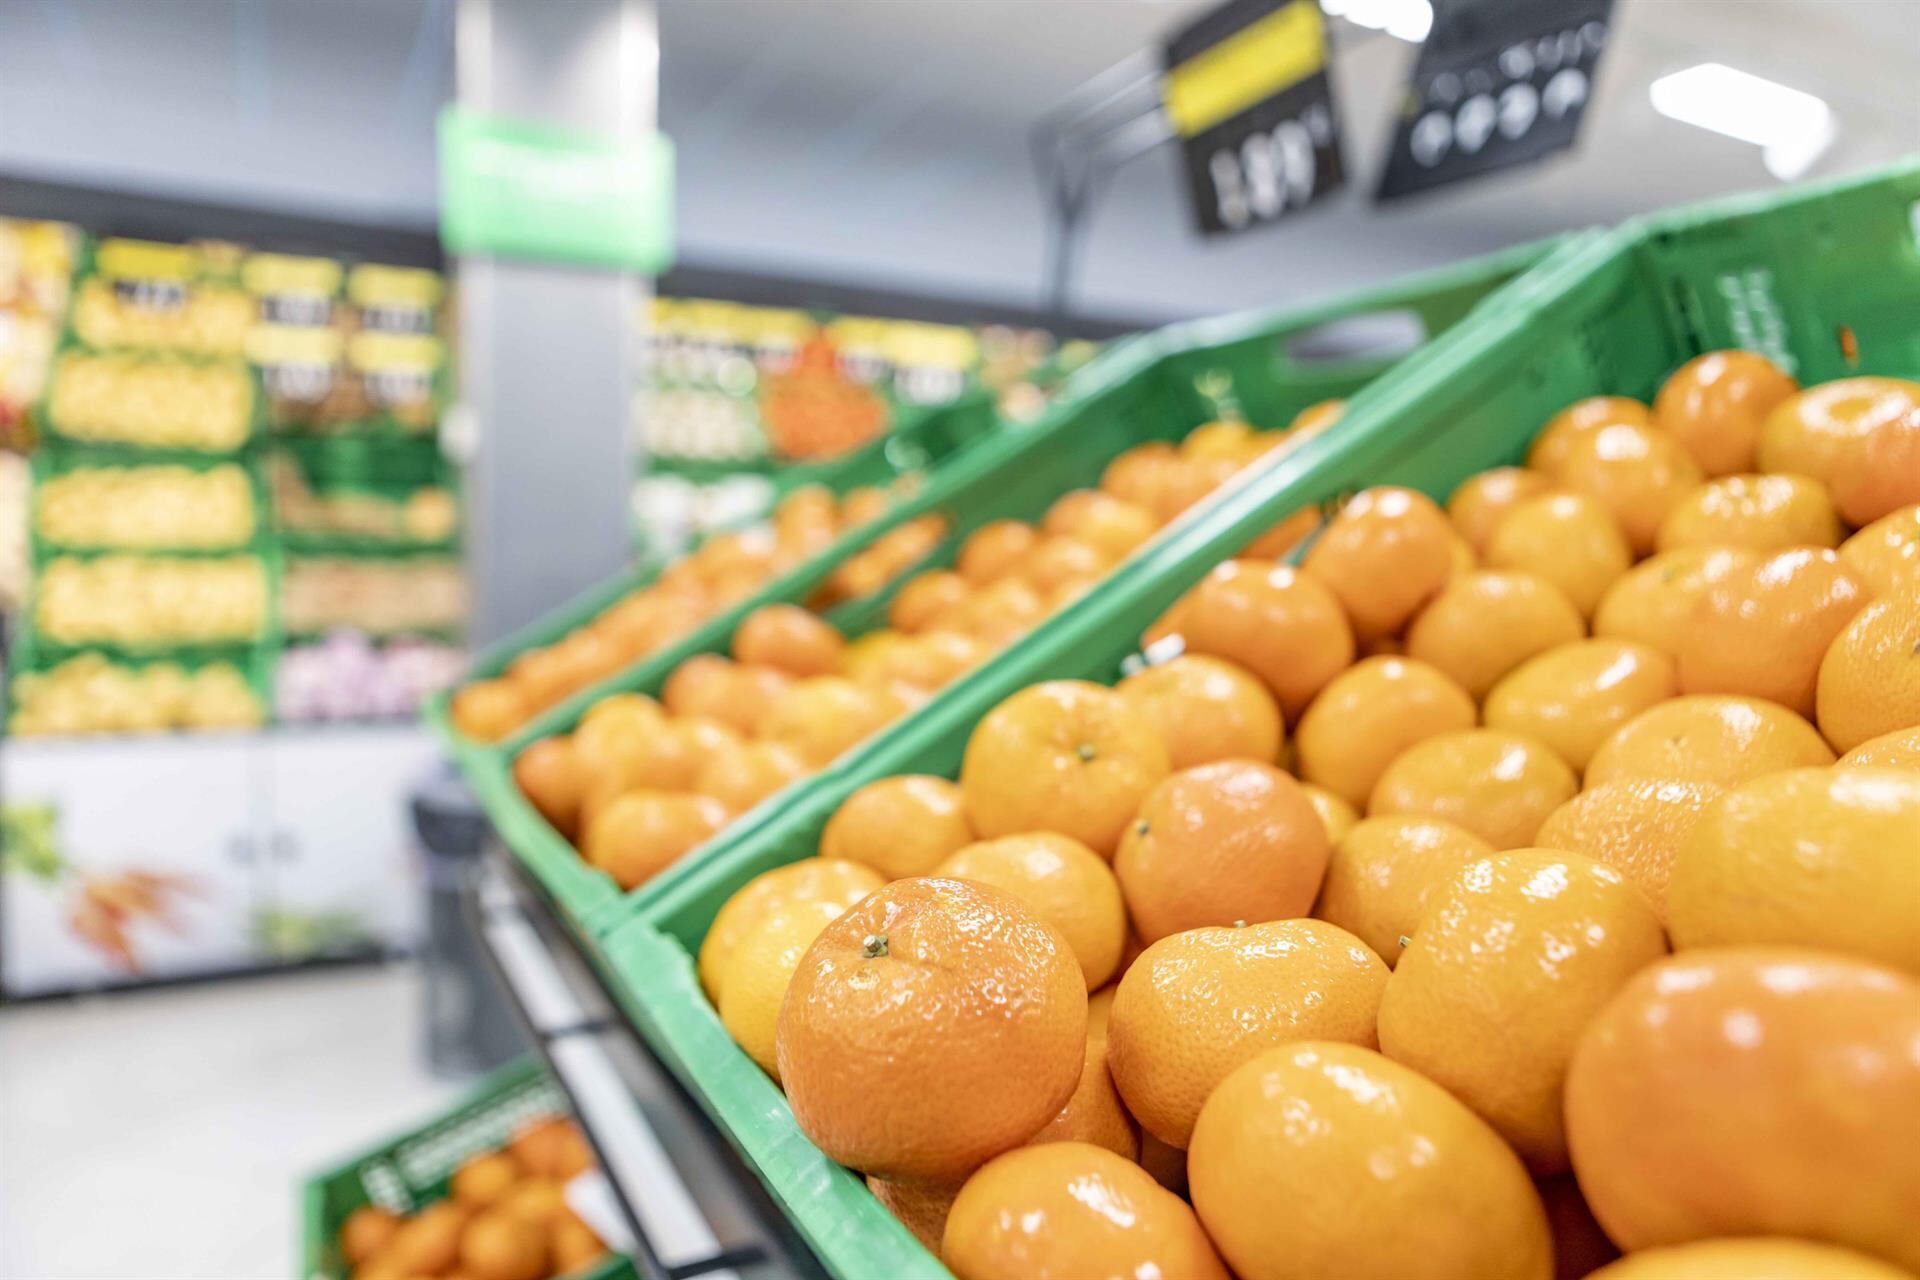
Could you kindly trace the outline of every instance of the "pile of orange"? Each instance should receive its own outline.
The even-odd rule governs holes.
[[[849,640],[813,612],[791,605],[768,605],[748,615],[731,640],[732,657],[704,653],[683,661],[664,683],[658,700],[636,693],[613,694],[589,709],[574,732],[537,741],[517,756],[513,774],[523,793],[555,828],[577,844],[584,858],[628,890],[643,883],[777,790],[816,771],[1063,607],[1189,505],[1284,440],[1298,439],[1332,420],[1334,403],[1311,409],[1289,433],[1259,433],[1240,423],[1215,422],[1192,431],[1179,447],[1157,442],[1125,451],[1106,470],[1100,488],[1069,493],[1052,504],[1038,527],[1010,519],[986,523],[960,543],[953,569],[927,569],[903,583],[888,605],[888,626]],[[940,538],[939,516],[901,525],[842,566],[827,588],[828,599],[870,594],[927,553]],[[1266,732],[1278,742],[1277,715]]]
[[[565,1185],[593,1164],[587,1144],[571,1121],[550,1117],[523,1126],[503,1148],[471,1157],[451,1176],[447,1196],[404,1216],[370,1204],[352,1211],[340,1229],[338,1246],[355,1280],[407,1280],[411,1277],[443,1277],[462,1280],[540,1280],[583,1273],[598,1265],[608,1249],[591,1227],[568,1206]]]
[[[1543,427],[1524,466],[1474,476],[1443,507],[1403,488],[1363,492],[1321,528],[1297,568],[1251,556],[1220,566],[1148,632],[1154,664],[1112,686],[1057,680],[1017,692],[978,723],[956,778],[885,778],[852,794],[824,829],[816,857],[763,874],[729,900],[700,950],[700,977],[727,1030],[781,1083],[801,1131],[867,1185],[962,1280],[1058,1275],[1675,1280],[1690,1277],[1912,1277],[1920,1263],[1920,577],[1920,384],[1862,377],[1805,389],[1759,356],[1727,351],[1689,362],[1647,404],[1612,397],[1580,402]]]

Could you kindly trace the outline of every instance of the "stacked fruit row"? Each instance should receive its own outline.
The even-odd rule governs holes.
[[[203,470],[172,464],[131,467],[81,466],[44,480],[37,488],[34,515],[34,534],[44,543],[84,549],[157,550],[212,550],[240,548],[252,540],[257,524],[253,486],[245,469],[237,463],[225,463]]]
[[[7,729],[14,736],[71,736],[90,733],[146,733],[173,730],[206,731],[257,728],[265,719],[264,705],[243,670],[233,662],[218,659],[190,667],[164,660],[131,666],[99,653],[82,653],[45,670],[15,672],[12,681],[13,706]]]
[[[1539,433],[1525,468],[1499,468],[1463,483],[1444,510],[1410,489],[1364,491],[1321,529],[1296,570],[1261,558],[1222,564],[1142,637],[1158,662],[1112,687],[1058,680],[1016,692],[974,728],[957,778],[882,778],[847,798],[809,858],[752,879],[724,905],[700,948],[699,974],[725,1028],[782,1086],[802,1132],[867,1184],[963,1280],[1054,1274],[1286,1277],[1898,1277],[1920,1267],[1920,1167],[1909,1136],[1920,1100],[1920,383],[1856,378],[1804,390],[1759,356],[1715,352],[1679,369],[1651,406],[1614,397],[1574,404]]]
[[[260,557],[249,555],[192,559],[113,554],[89,559],[59,558],[45,565],[35,589],[34,624],[39,637],[61,646],[108,645],[134,649],[184,645],[252,642],[265,634],[268,615],[268,574]]]
[[[242,448],[252,432],[256,386],[241,360],[199,361],[127,351],[97,352],[70,350],[58,357],[51,381],[49,416],[61,435],[75,441],[224,452]]]

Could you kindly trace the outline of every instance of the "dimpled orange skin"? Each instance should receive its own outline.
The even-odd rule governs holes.
[[[1598,638],[1567,644],[1529,660],[1503,679],[1487,696],[1484,713],[1487,726],[1527,734],[1547,744],[1575,770],[1584,770],[1599,747],[1626,721],[1678,692],[1673,662],[1663,652],[1635,642]]]
[[[1443,672],[1476,699],[1481,698],[1505,675],[1529,658],[1587,635],[1584,618],[1557,587],[1536,575],[1522,572],[1475,571],[1454,578],[1413,622],[1406,635],[1406,654]]]
[[[1263,1050],[1299,1039],[1338,1040],[1373,1048],[1378,1005],[1390,974],[1383,961],[1354,935],[1321,920],[1292,919],[1228,928],[1199,928],[1152,943],[1120,981],[1107,1027],[1108,1065],[1127,1108],[1144,1129],[1171,1146],[1186,1149],[1202,1105],[1223,1078]]]
[[[1920,405],[1920,384],[1900,379],[1866,376],[1836,380],[1807,388],[1782,402],[1768,416],[1763,426],[1758,455],[1759,471],[1805,474],[1831,487],[1851,461],[1850,448],[1880,423],[1892,420]]]
[[[735,815],[746,812],[768,797],[811,773],[805,762],[796,752],[777,743],[749,742],[710,757],[696,776],[692,790],[719,800]]]
[[[1782,552],[1748,569],[1736,570],[1712,585],[1696,600],[1676,645],[1675,667],[1682,693],[1729,693],[1768,699],[1811,719],[1815,712],[1818,669],[1829,646],[1870,598],[1867,587],[1841,566],[1834,551],[1804,548]]]
[[[1847,446],[1842,465],[1833,482],[1834,494],[1842,515],[1853,525],[1866,525],[1901,508],[1920,502],[1920,404],[1892,421],[1878,423],[1863,437]]]
[[[949,1213],[940,1254],[958,1280],[1145,1280],[1150,1277],[1184,1280],[1231,1280],[1191,1208],[1130,1160],[1085,1143],[1055,1143],[1009,1152],[981,1170],[962,1188]]]
[[[1715,1237],[1790,1236],[1852,1248],[1913,1270],[1920,1269],[1920,1233],[1913,1230],[1920,1198],[1920,1162],[1914,1158],[1912,1117],[1920,1114],[1920,985],[1893,970],[1812,951],[1783,948],[1718,948],[1678,954],[1638,974],[1586,1029],[1571,1061],[1564,1100],[1573,1166],[1599,1223],[1630,1254],[1635,1250]]]
[[[1444,885],[1460,867],[1497,852],[1492,844],[1462,827],[1440,819],[1403,815],[1368,818],[1349,830],[1334,850],[1314,915],[1354,934],[1376,952],[1390,968],[1396,966],[1403,951],[1402,940],[1411,938],[1437,885]]]
[[[1686,625],[1695,602],[1711,584],[1741,568],[1759,564],[1763,557],[1750,549],[1702,546],[1658,553],[1631,569],[1612,584],[1603,597],[1593,619],[1593,635],[1643,643],[1671,656],[1677,650],[1679,634]]]
[[[1911,1280],[1911,1273],[1854,1251],[1806,1241],[1775,1238],[1713,1240],[1643,1251],[1590,1274],[1589,1280]]]
[[[1026,688],[1003,701],[983,718],[970,736],[961,767],[960,786],[976,833],[985,838],[1052,829],[1076,839],[1109,859],[1142,798],[1172,770],[1167,750],[1148,722],[1114,691],[1085,681],[1051,681]]]
[[[1570,443],[1557,471],[1558,486],[1595,497],[1611,511],[1635,553],[1644,554],[1653,549],[1655,538],[1668,512],[1705,479],[1700,469],[1681,442],[1649,427],[1633,424],[1613,424],[1576,436]]]
[[[1709,782],[1725,788],[1774,770],[1833,764],[1835,754],[1817,730],[1803,718],[1781,706],[1758,699],[1713,695],[1688,695],[1667,700],[1639,714],[1616,731],[1593,756],[1583,778],[1588,787],[1630,778]]]
[[[1708,352],[1687,362],[1663,383],[1653,403],[1654,424],[1685,446],[1708,476],[1720,476],[1754,469],[1764,420],[1775,407],[1799,390],[1799,382],[1761,354],[1740,350]]]
[[[1423,494],[1405,488],[1383,487],[1366,490],[1350,500],[1314,543],[1300,565],[1304,573],[1317,579],[1342,602],[1357,637],[1362,639],[1396,634],[1446,582],[1452,571],[1451,526],[1441,509]]]
[[[1148,794],[1122,838],[1113,863],[1135,930],[1148,944],[1183,930],[1205,926],[1280,919],[1308,914],[1320,887],[1330,850],[1324,823],[1294,779],[1274,766],[1250,760],[1228,760],[1198,766],[1172,774]]]
[[[1032,832],[968,844],[943,860],[931,874],[987,884],[1014,895],[1066,938],[1092,992],[1114,976],[1125,943],[1128,921],[1120,887],[1108,863],[1075,839],[1053,832]]]
[[[587,862],[610,875],[625,891],[647,882],[678,859],[719,832],[730,816],[724,805],[708,796],[636,790],[615,797],[587,823],[581,851]]]
[[[1831,645],[1821,663],[1816,688],[1816,708],[1820,729],[1836,749],[1844,752],[1872,738],[1920,725],[1920,582],[1894,595],[1868,603]]]
[[[959,1185],[947,1185],[894,1182],[869,1175],[865,1180],[868,1189],[928,1251],[938,1257],[946,1221],[954,1199],[960,1191]]]
[[[1508,466],[1481,472],[1463,482],[1450,497],[1446,509],[1456,531],[1477,554],[1483,554],[1494,529],[1503,516],[1521,502],[1544,493],[1553,487],[1550,478],[1538,471]]]
[[[1583,854],[1621,871],[1641,889],[1664,925],[1668,919],[1668,891],[1673,863],[1683,840],[1723,789],[1712,783],[1627,777],[1588,788],[1556,809],[1538,829],[1536,845]]]
[[[1382,998],[1378,1029],[1381,1052],[1439,1084],[1492,1125],[1516,1150],[1536,1178],[1569,1168],[1560,1099],[1567,1065],[1583,1028],[1633,974],[1667,954],[1666,935],[1643,894],[1618,871],[1581,855],[1547,849],[1524,849],[1496,855],[1464,866],[1433,894]]]
[[[1527,459],[1527,466],[1548,476],[1556,475],[1571,443],[1580,436],[1608,425],[1622,423],[1644,426],[1652,425],[1652,413],[1647,405],[1632,398],[1602,395],[1585,398],[1564,408],[1545,424],[1530,447]]]
[[[1424,662],[1392,656],[1375,656],[1358,663],[1332,680],[1297,724],[1294,742],[1299,776],[1358,806],[1365,805],[1377,780],[1399,754],[1429,737],[1474,727],[1479,714],[1472,698],[1448,677]]]
[[[877,871],[860,864],[817,857],[804,859],[766,871],[748,881],[723,904],[703,939],[698,956],[698,974],[709,999],[717,1002],[719,995],[719,973],[729,955],[744,937],[754,931],[762,914],[795,901],[816,901],[836,903],[844,910],[884,885],[885,881]]]
[[[1152,724],[1168,748],[1172,766],[1177,769],[1228,758],[1273,761],[1278,755],[1283,733],[1282,714],[1270,691],[1251,673],[1227,660],[1199,654],[1185,654],[1130,675],[1114,687]]]
[[[1838,763],[1845,765],[1863,765],[1920,770],[1920,727],[1879,736],[1857,746],[1843,756]]]
[[[1591,617],[1607,590],[1632,565],[1631,549],[1613,516],[1598,500],[1582,494],[1550,493],[1519,503],[1496,525],[1483,557],[1486,567],[1534,572],[1559,587],[1584,617]]]
[[[1785,771],[1756,778],[1720,797],[1688,832],[1674,859],[1668,903],[1675,949],[1752,944],[1802,946],[1851,955],[1920,975],[1920,775],[1903,769],[1845,766]]]
[[[826,929],[802,959],[782,1006],[777,1033],[778,1072],[800,1130],[833,1160],[863,1172],[901,1180],[953,1183],[1001,1152],[1025,1142],[1060,1111],[1080,1083],[1086,1038],[1086,988],[1066,940],[1009,894],[965,881],[921,878],[895,882],[864,899]]]
[[[1665,552],[1691,546],[1737,546],[1759,551],[1775,551],[1797,546],[1836,547],[1845,535],[1831,497],[1820,483],[1808,477],[1788,474],[1750,475],[1723,476],[1690,492],[1670,510],[1658,529],[1657,549]]]
[[[1098,1146],[1129,1160],[1137,1159],[1139,1148],[1138,1130],[1115,1088],[1107,1064],[1107,1052],[1103,1026],[1100,1038],[1095,1039],[1090,1031],[1080,1083],[1060,1113],[1029,1140],[1029,1146],[1052,1142],[1083,1142]]]
[[[1491,1128],[1437,1085],[1370,1049],[1339,1043],[1305,1042],[1267,1051],[1233,1072],[1210,1097],[1195,1129],[1187,1164],[1195,1210],[1227,1262],[1243,1280],[1551,1280],[1551,1235],[1540,1200],[1520,1161]]]
[[[813,613],[794,605],[777,604],[764,606],[747,615],[734,634],[731,647],[734,658],[743,664],[771,667],[799,677],[830,675],[840,671],[847,643],[833,627]]]
[[[1579,789],[1572,770],[1547,745],[1528,735],[1493,729],[1465,730],[1432,738],[1402,753],[1379,779],[1368,802],[1369,816],[1403,815],[1436,818],[1456,824],[1500,849],[1527,847],[1547,815]]]
[[[821,857],[843,859],[871,866],[888,881],[930,874],[939,864],[975,839],[960,788],[949,780],[929,775],[901,775],[872,781],[851,794],[832,815],[821,833],[819,851]]]
[[[1891,594],[1899,583],[1910,585],[1920,583],[1920,504],[1896,510],[1861,529],[1840,545],[1839,554],[1842,564],[1864,582],[1877,594]]]
[[[1277,697],[1286,720],[1292,724],[1325,685],[1355,660],[1355,638],[1343,608],[1333,593],[1316,580],[1289,567],[1261,561],[1235,560],[1218,566],[1176,605],[1164,624],[1183,638],[1185,651],[1212,655],[1232,661],[1255,673]],[[1147,633],[1149,642],[1162,635],[1162,623]]]

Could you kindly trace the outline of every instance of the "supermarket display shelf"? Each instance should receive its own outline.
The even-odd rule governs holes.
[[[605,982],[529,875],[494,840],[462,893],[467,916],[538,1053],[567,1096],[595,1152],[634,1240],[633,1265],[641,1280],[691,1280],[696,1277],[732,1277],[738,1280],[824,1280],[827,1275],[748,1166],[629,1024]]]

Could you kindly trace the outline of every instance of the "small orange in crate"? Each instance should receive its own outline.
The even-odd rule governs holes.
[[[474,682],[456,691],[451,702],[452,721],[462,734],[478,742],[494,742],[506,737],[525,720],[529,712],[526,701],[517,686],[508,680],[495,679]]]
[[[1493,845],[1467,829],[1442,819],[1415,815],[1391,815],[1367,818],[1355,824],[1336,842],[1314,915],[1359,936],[1391,968],[1397,966],[1405,940],[1410,938],[1437,886],[1443,886],[1460,867],[1496,852]]]
[[[1631,879],[1647,898],[1664,925],[1668,920],[1668,893],[1673,864],[1679,848],[1712,803],[1722,794],[1722,788],[1711,782],[1640,778],[1625,778],[1593,786],[1573,797],[1549,815],[1534,838],[1538,846],[1581,853],[1615,868]]]
[[[1502,467],[1479,473],[1460,484],[1448,500],[1447,511],[1456,531],[1477,554],[1483,554],[1494,529],[1502,518],[1518,504],[1548,491],[1553,482],[1541,472],[1517,467]]]
[[[819,843],[820,856],[868,865],[888,880],[931,874],[946,858],[975,840],[960,788],[947,779],[928,775],[904,775],[879,779],[856,790],[838,807],[822,831]]]
[[[1627,778],[1703,781],[1720,786],[1733,786],[1761,774],[1782,769],[1833,764],[1835,754],[1810,723],[1779,705],[1759,699],[1709,695],[1690,695],[1667,700],[1634,717],[1608,738],[1590,760],[1583,779],[1588,788]]]
[[[1585,434],[1613,424],[1651,425],[1654,416],[1647,405],[1632,398],[1602,395],[1580,400],[1556,413],[1544,426],[1530,447],[1527,458],[1527,466],[1549,477],[1556,476],[1574,440]]]
[[[544,818],[570,840],[576,835],[587,782],[572,739],[563,735],[533,742],[514,759],[513,774],[515,783]]]
[[[1738,569],[1709,586],[1694,606],[1678,639],[1675,657],[1680,689],[1689,693],[1729,693],[1768,699],[1810,718],[1815,713],[1817,674],[1828,647],[1867,602],[1869,589],[1842,566],[1833,550],[1802,548],[1778,554],[1750,568]]]
[[[1096,548],[1113,560],[1121,559],[1151,538],[1159,525],[1151,512],[1140,506],[1097,490],[1078,490],[1064,496],[1051,506],[1043,522],[1043,530],[1047,535],[1071,537]]]
[[[1713,583],[1761,562],[1761,553],[1741,547],[1697,546],[1661,552],[1643,561],[1613,582],[1606,590],[1593,617],[1594,635],[1636,641],[1672,656],[1677,652],[1680,634],[1687,625],[1695,603]]]
[[[1832,381],[1804,389],[1780,403],[1764,422],[1758,452],[1760,471],[1806,475],[1832,487],[1853,464],[1852,447],[1879,424],[1892,421],[1920,406],[1920,383],[1894,378],[1863,376]]]
[[[1451,527],[1444,513],[1427,496],[1405,488],[1385,487],[1366,490],[1347,503],[1309,549],[1301,567],[1342,601],[1359,639],[1396,634],[1445,585],[1452,571]]]
[[[772,604],[753,611],[741,623],[732,640],[732,656],[742,664],[774,668],[798,677],[838,674],[841,668],[847,643],[840,633],[813,613],[793,605]]]
[[[747,742],[722,746],[709,758],[694,779],[694,792],[717,799],[734,815],[745,813],[767,797],[812,773],[805,760],[790,748],[773,742]]]
[[[1831,497],[1819,482],[1800,475],[1732,475],[1699,486],[1671,508],[1660,525],[1657,544],[1662,552],[1690,546],[1743,547],[1766,553],[1798,546],[1836,547],[1844,534]]]
[[[889,415],[885,402],[876,392],[846,377],[839,369],[836,349],[826,337],[817,335],[803,344],[790,371],[767,378],[760,396],[761,421],[776,455],[793,460],[834,457],[881,435],[888,427]]]
[[[1275,761],[1284,732],[1281,714],[1272,694],[1247,670],[1227,660],[1191,653],[1145,669],[1122,680],[1115,689],[1148,719],[1169,749],[1171,765],[1177,769],[1229,758]]]
[[[906,708],[899,698],[888,690],[873,689],[838,676],[819,676],[797,681],[771,705],[758,726],[762,739],[788,746],[812,767],[820,768],[903,713]]]
[[[1710,477],[1751,471],[1757,463],[1761,433],[1767,417],[1779,404],[1800,390],[1797,381],[1760,353],[1739,350],[1708,352],[1685,363],[1663,383],[1654,401],[1654,419],[1659,428],[1687,448],[1700,467]]]
[[[1368,813],[1373,816],[1396,814],[1437,818],[1457,824],[1500,849],[1522,848],[1536,841],[1536,832],[1556,807],[1574,795],[1579,785],[1571,768],[1545,743],[1523,734],[1485,728],[1459,731],[1427,738],[1398,756],[1381,775],[1368,800]]]
[[[1583,435],[1571,442],[1558,470],[1557,483],[1564,488],[1595,497],[1614,515],[1634,552],[1642,555],[1653,549],[1655,539],[1669,511],[1701,484],[1704,476],[1684,447],[1670,436],[1649,427],[1630,424],[1613,424]]]
[[[1262,561],[1236,560],[1217,566],[1148,631],[1144,641],[1150,645],[1176,634],[1187,651],[1227,659],[1255,673],[1274,694],[1289,722],[1295,720],[1324,686],[1354,661],[1355,637],[1339,600],[1322,583],[1289,567]]]
[[[1449,678],[1424,662],[1391,656],[1366,658],[1333,678],[1297,724],[1294,742],[1300,778],[1328,789],[1352,805],[1364,806],[1378,779],[1402,752],[1424,739],[1473,727],[1479,715],[1471,697]]]
[[[716,834],[730,817],[725,805],[710,796],[633,789],[615,797],[588,821],[582,844],[582,855],[592,865],[606,872],[624,889],[634,889]]]
[[[1920,504],[1899,509],[1862,528],[1840,546],[1839,555],[1843,565],[1879,594],[1891,593],[1899,583],[1920,584]]]
[[[1608,588],[1632,566],[1632,552],[1612,512],[1594,498],[1582,494],[1548,493],[1515,505],[1496,525],[1486,545],[1484,559],[1487,568],[1529,571],[1556,585],[1585,617],[1592,617]]]
[[[762,917],[793,904],[802,902],[831,903],[843,911],[886,883],[880,874],[865,865],[817,856],[774,868],[755,877],[725,901],[700,946],[697,965],[699,978],[711,1001],[721,996],[721,973],[734,949],[757,929]]]
[[[1089,992],[1103,986],[1115,973],[1125,944],[1128,918],[1119,883],[1107,863],[1080,842],[1054,832],[1039,831],[968,844],[941,862],[932,874],[993,886],[1015,896],[1040,918],[1055,927],[1066,940],[1082,970]]]
[[[961,544],[956,561],[956,570],[965,581],[976,588],[987,585],[1015,571],[1020,563],[1039,543],[1039,534],[1032,526],[1022,521],[1008,519],[991,522],[978,528]]]

